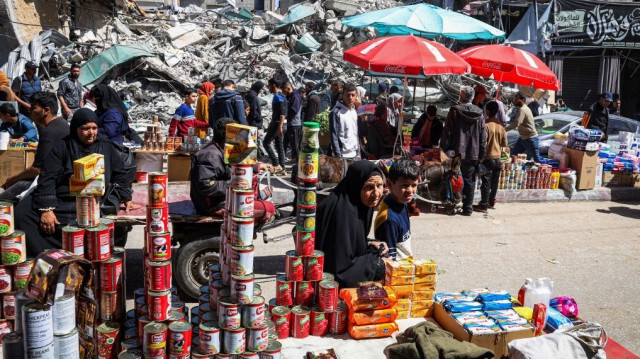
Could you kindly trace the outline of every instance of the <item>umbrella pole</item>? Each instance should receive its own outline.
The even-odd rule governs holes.
[[[398,143],[398,139],[400,139],[400,143],[401,147],[400,152],[402,155],[406,155],[402,149],[403,140],[402,135],[402,129],[404,113],[404,105],[406,93],[407,81],[407,75],[405,75],[403,86],[403,93],[402,98],[401,109],[399,119],[397,125],[397,129],[396,140],[394,144],[394,152],[395,154],[395,150]]]
[[[500,76],[499,82],[495,96],[496,101],[498,99],[498,95],[500,91],[501,87],[502,77],[503,77],[503,73],[501,73]]]

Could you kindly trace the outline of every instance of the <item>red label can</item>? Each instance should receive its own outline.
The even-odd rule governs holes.
[[[85,229],[73,226],[68,225],[62,228],[62,249],[70,252],[78,256],[84,257],[85,255],[84,246],[85,248]]]
[[[231,188],[238,189],[251,189],[253,182],[253,165],[247,165],[233,164],[231,167]]]
[[[111,245],[109,228],[103,225],[98,225],[98,226],[86,229],[86,237],[85,241],[86,245],[86,258],[91,261],[105,261],[111,257]]]
[[[225,329],[233,329],[237,328],[241,326],[241,315],[238,304],[229,302],[230,298],[224,298],[220,300],[218,313],[219,319],[219,324],[220,328]]]
[[[34,265],[34,261],[32,259],[28,259],[28,260],[22,263],[16,264],[13,271],[13,290],[19,291],[25,288],[28,280],[30,276],[31,271]]]
[[[314,254],[308,257],[305,257],[305,280],[312,281],[318,281],[322,279],[324,266],[324,252],[315,249]]]
[[[309,256],[314,253],[315,241],[315,230],[310,230],[308,231],[302,228],[296,227],[296,237],[295,246],[297,255],[302,256]]]
[[[146,209],[146,229],[148,234],[153,233],[165,233],[169,232],[168,223],[169,223],[168,204],[160,207],[155,207],[148,205]]]
[[[171,267],[171,261],[148,261],[149,281],[149,289],[152,291],[161,291],[170,290],[171,286],[171,276],[172,272]]]
[[[297,338],[305,338],[309,336],[310,332],[310,308],[303,306],[295,306],[291,311],[292,315],[291,320],[291,333],[292,337]]]
[[[144,327],[148,324],[152,322],[148,315],[144,314],[146,315],[140,315],[138,318],[138,339],[139,343],[143,342],[144,331]]]
[[[149,318],[154,321],[164,321],[169,318],[169,314],[171,307],[171,294],[169,290],[157,292],[155,291],[150,291],[148,294],[147,304],[149,312]]]
[[[255,296],[252,302],[243,306],[242,313],[242,325],[247,328],[255,328],[259,327],[266,322],[265,311],[265,301],[263,297],[259,296]]]
[[[104,359],[112,359],[116,357],[116,342],[120,328],[118,323],[110,322],[105,322],[101,324],[96,328],[97,334],[96,339],[98,354],[97,358]]]
[[[296,255],[296,251],[292,250],[286,252],[286,256],[285,273],[287,280],[293,281],[295,282],[304,280],[304,272],[303,257]]]
[[[239,304],[250,304],[253,300],[253,293],[254,275],[250,273],[249,275],[239,276],[232,275],[230,288],[232,301]]]
[[[145,249],[149,259],[154,261],[158,261],[167,260],[171,258],[171,235],[168,231],[164,233],[149,233],[146,238],[147,240]]]
[[[279,306],[278,305],[275,298],[273,298],[269,300],[268,305],[268,312],[270,316],[272,311],[275,307]]]
[[[309,281],[301,281],[296,283],[296,293],[295,300],[296,304],[309,307],[313,304],[314,298],[314,290],[313,283]]]
[[[168,325],[168,351],[170,354],[187,355],[191,352],[192,340],[192,327],[190,323],[183,321],[175,321]]]
[[[346,333],[347,329],[348,319],[348,315],[347,317],[348,312],[346,304],[344,302],[340,302],[336,311],[329,313],[329,333],[334,334],[342,334]]]
[[[115,236],[115,221],[111,219],[105,218],[100,218],[99,223],[108,227],[109,229],[110,238],[110,242],[112,247],[114,246]]]
[[[281,343],[277,341],[274,341],[270,342],[266,350],[261,353],[261,359],[281,359]]]
[[[166,324],[162,323],[153,322],[144,326],[143,343],[143,354],[145,358],[165,358],[167,353],[167,339],[168,329]]]
[[[152,172],[148,174],[149,190],[149,200],[148,202],[149,206],[154,207],[166,206],[168,203],[167,195],[168,183],[168,176],[166,173],[156,172]]]
[[[103,262],[99,262],[100,269],[100,273],[99,277],[100,281],[100,291],[111,292],[116,292],[122,287],[123,260],[115,257],[111,257],[111,258]]]
[[[104,321],[119,321],[123,318],[120,318],[120,313],[121,309],[119,305],[120,301],[119,293],[114,291],[115,292],[104,292],[100,291],[100,319]]]
[[[276,279],[276,301],[277,305],[286,306],[290,306],[294,304],[294,283],[287,279],[286,275],[279,275]]]
[[[254,246],[238,247],[233,246],[230,253],[231,257],[230,270],[232,275],[249,275],[253,273],[254,251]]]
[[[328,333],[329,321],[329,314],[322,311],[316,308],[311,309],[310,317],[311,325],[310,334],[313,336],[323,336]]]
[[[279,339],[285,339],[290,337],[291,327],[290,323],[292,314],[290,309],[283,306],[279,306],[272,309],[272,320],[275,325],[277,334]]]
[[[91,196],[76,196],[76,219],[78,227],[94,227],[99,225],[100,221],[100,207],[98,202],[95,197]]]
[[[332,312],[338,310],[338,294],[339,286],[337,282],[333,281],[321,281],[318,286],[318,293],[317,297],[318,307],[321,311],[328,312]]]
[[[199,324],[199,352],[203,354],[211,355],[219,353],[221,349],[220,330],[213,322],[207,322]]]
[[[254,190],[249,190],[233,189],[232,194],[232,210],[231,212],[233,216],[242,217],[253,217],[254,213]]]

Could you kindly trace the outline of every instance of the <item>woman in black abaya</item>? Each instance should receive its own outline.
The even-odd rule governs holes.
[[[317,213],[316,240],[315,248],[325,252],[325,271],[334,274],[341,287],[357,287],[359,282],[375,280],[380,280],[384,278],[384,262],[389,259],[381,256],[389,252],[385,242],[373,241],[368,241],[367,237],[371,228],[373,217],[373,208],[376,207],[382,197],[384,182],[384,176],[381,170],[369,161],[359,161],[349,166],[346,176],[326,199],[319,205]]]
[[[96,153],[104,155],[105,169],[104,177],[106,189],[112,182],[118,186],[113,186],[114,195],[123,203],[126,209],[132,208],[132,183],[136,174],[125,170],[118,150],[110,140],[103,136],[98,134],[98,119],[95,113],[88,109],[79,109],[71,119],[69,136],[55,144],[43,163],[35,190],[21,201],[16,209],[16,228],[25,230],[28,256],[33,257],[46,249],[53,248],[61,248],[61,230],[64,225],[74,222],[76,216],[75,197],[70,195],[69,186],[69,180],[73,173],[73,161],[91,154]]]

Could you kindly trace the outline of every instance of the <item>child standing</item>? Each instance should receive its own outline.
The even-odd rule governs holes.
[[[505,128],[497,117],[499,110],[498,102],[490,101],[486,106],[485,110],[487,118],[486,123],[487,141],[486,148],[487,148],[485,157],[481,162],[488,172],[481,176],[481,200],[479,204],[474,206],[474,210],[480,212],[487,212],[487,208],[495,208],[496,199],[502,163],[501,162],[502,153],[508,151],[507,136]]]
[[[419,168],[415,161],[407,159],[400,159],[393,162],[390,168],[387,183],[390,191],[386,198],[381,202],[374,226],[376,240],[386,242],[389,249],[389,253],[394,260],[399,260],[412,257],[410,223],[407,205],[414,197],[416,193],[419,177]]]
[[[195,128],[210,127],[207,122],[200,121],[195,118],[195,113],[191,106],[196,103],[198,95],[195,89],[187,89],[184,93],[184,103],[177,108],[170,124],[168,137],[182,137],[189,134],[189,128],[193,127]]]

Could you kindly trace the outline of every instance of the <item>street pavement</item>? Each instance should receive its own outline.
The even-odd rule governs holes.
[[[637,221],[640,217],[640,205],[636,203],[594,202],[546,203],[500,203],[486,214],[475,213],[470,217],[450,216],[440,213],[430,213],[426,208],[420,216],[411,218],[413,250],[416,258],[433,259],[438,263],[437,291],[459,291],[465,289],[485,287],[494,290],[509,290],[514,296],[526,278],[551,277],[554,281],[553,296],[565,295],[574,297],[579,305],[580,315],[583,319],[602,324],[612,338],[631,351],[640,354],[640,343],[637,339],[637,325],[640,321],[640,311],[637,306],[640,295],[640,285],[637,278],[640,273],[640,228]],[[264,296],[267,300],[275,296],[275,276],[284,271],[284,252],[294,248],[293,240],[288,237],[277,243],[263,244],[261,235],[255,243],[255,263],[256,281],[261,284]],[[128,285],[130,289],[140,285],[142,236],[142,227],[138,226],[130,233],[128,245]],[[270,239],[290,232],[292,227],[288,225],[269,231]],[[133,304],[130,299],[127,307],[132,308]]]

